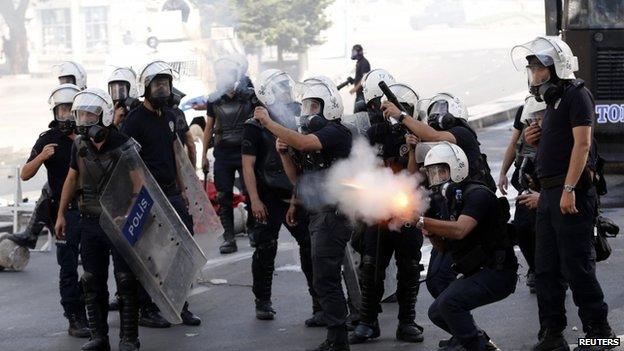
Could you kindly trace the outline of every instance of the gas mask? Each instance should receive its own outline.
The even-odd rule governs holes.
[[[358,60],[362,58],[363,56],[363,51],[361,47],[362,46],[357,45],[353,47],[351,57],[352,60]]]
[[[146,98],[155,110],[161,110],[168,105],[171,95],[171,81],[169,77],[164,75],[160,76],[158,75],[153,78],[149,84],[146,96]]]
[[[122,81],[115,81],[109,83],[108,87],[109,93],[112,99],[114,104],[120,103],[125,106],[125,101],[129,96],[129,83]]]
[[[71,112],[71,104],[60,104],[54,108],[55,128],[66,135],[70,135],[74,132],[76,125],[74,118]]]
[[[433,103],[429,109],[427,121],[428,125],[433,128],[439,131],[443,130],[447,130],[455,126],[457,121],[455,116],[448,111],[448,102],[441,100]]]
[[[383,116],[383,112],[380,108],[381,104],[381,97],[377,97],[377,98],[372,99],[368,102],[367,107],[367,111],[371,125],[378,123],[384,122],[385,118]]]
[[[310,134],[316,132],[320,130],[327,125],[328,121],[324,117],[320,115],[306,115],[297,117],[297,125],[298,129],[301,134]]]
[[[76,80],[74,76],[72,75],[67,75],[69,76],[64,76],[58,77],[59,83],[60,84],[68,84],[66,83],[72,84],[76,84]]]
[[[75,111],[76,125],[77,133],[90,139],[95,143],[99,143],[103,142],[108,134],[108,129],[102,124],[101,119],[101,108],[96,107],[92,109],[95,112],[81,110]],[[99,114],[95,113],[99,112]]]
[[[538,102],[544,102],[548,105],[552,105],[563,96],[563,90],[561,84],[554,71],[554,66],[544,67],[542,64],[530,63],[534,60],[529,60],[530,64],[526,66],[530,93],[533,95]],[[543,75],[544,68],[548,68],[549,72],[547,77]]]

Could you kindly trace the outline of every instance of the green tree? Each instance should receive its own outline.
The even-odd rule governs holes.
[[[283,62],[283,52],[303,53],[311,46],[323,43],[319,38],[319,33],[329,27],[330,21],[326,18],[324,11],[334,0],[231,0],[232,9],[236,14],[236,22],[235,26],[236,32],[248,51],[256,51],[265,45],[277,47],[279,65]]]
[[[9,29],[9,38],[1,38],[4,42],[3,48],[9,65],[10,73],[15,74],[28,73],[28,59],[29,55],[26,29],[25,24],[25,13],[30,0],[2,0],[0,3],[0,13]]]

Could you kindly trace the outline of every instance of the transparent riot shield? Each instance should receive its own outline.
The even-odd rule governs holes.
[[[362,296],[359,282],[358,269],[361,259],[360,254],[354,250],[350,243],[346,244],[345,256],[343,262],[342,272],[345,285],[349,297],[354,307],[359,311],[361,307]]]
[[[193,219],[193,228],[195,234],[202,234],[221,235],[224,231],[219,219],[208,197],[206,190],[203,186],[196,173],[195,168],[191,163],[185,150],[180,140],[176,138],[174,145],[174,150],[176,158],[176,164],[180,180],[183,182],[183,189],[189,202],[189,212]]]
[[[142,285],[160,309],[164,318],[173,323],[181,323],[180,313],[190,289],[200,270],[207,260],[200,248],[194,240],[178,215],[144,164],[135,148],[130,148],[123,152],[100,198],[102,209],[100,224],[114,246],[135,274]]]
[[[367,112],[358,112],[351,115],[346,115],[341,118],[341,123],[347,127],[351,132],[354,139],[357,135],[361,136],[366,137],[366,132],[371,126],[369,116]]]

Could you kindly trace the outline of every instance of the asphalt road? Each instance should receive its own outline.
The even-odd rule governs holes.
[[[251,251],[245,238],[238,238],[239,252],[229,256],[220,256],[217,252],[218,238],[198,238],[209,259],[201,278],[190,299],[191,309],[204,319],[200,327],[175,326],[166,330],[140,328],[142,350],[302,350],[320,343],[324,337],[324,329],[307,329],[302,322],[311,315],[311,303],[302,273],[299,268],[295,241],[284,231],[281,237],[274,280],[273,299],[277,315],[275,321],[259,321],[255,319],[251,282],[250,263]],[[31,261],[24,272],[0,272],[0,350],[78,350],[83,341],[66,336],[67,325],[58,302],[58,272],[54,251],[49,253],[32,253]],[[523,264],[516,292],[505,300],[476,310],[474,319],[504,351],[528,350],[535,341],[538,328],[536,299],[525,286],[526,265]],[[429,322],[426,312],[432,300],[423,284],[417,305],[417,322],[425,327],[425,341],[421,344],[397,343],[394,338],[397,310],[396,304],[384,304],[380,319],[382,334],[378,341],[369,344],[352,346],[352,350],[435,350],[439,340],[449,336]],[[624,290],[621,283],[624,262],[622,237],[611,239],[613,254],[609,260],[598,264],[598,277],[602,284],[610,311],[610,321],[617,334],[624,334]],[[481,142],[490,159],[494,174],[498,174],[502,154],[510,133],[510,122],[479,131]],[[567,339],[572,345],[582,335],[580,322],[569,292],[567,304],[569,326],[566,332]],[[109,317],[111,341],[116,346],[119,322],[117,313],[111,313]],[[624,209],[609,209],[606,213],[624,227]],[[114,292],[112,278],[108,284]]]

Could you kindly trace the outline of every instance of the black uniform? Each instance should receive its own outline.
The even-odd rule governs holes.
[[[193,234],[193,220],[188,211],[188,207],[183,198],[177,182],[177,170],[173,145],[177,137],[176,128],[178,120],[172,109],[166,108],[162,110],[162,116],[149,110],[142,104],[130,112],[122,128],[122,132],[136,140],[141,146],[140,155],[148,169],[167,197],[169,201],[191,234]],[[148,307],[151,303],[148,295],[141,289],[142,307]]]
[[[363,56],[357,60],[356,64],[355,73],[354,84],[360,83],[364,77],[371,69],[369,61]],[[361,86],[356,93],[356,97],[355,101],[364,100],[363,89]]]
[[[461,240],[445,240],[448,252],[452,259],[454,272],[462,274],[461,278],[454,280],[437,297],[430,307],[428,313],[432,322],[449,333],[467,350],[484,350],[488,338],[477,327],[470,311],[474,309],[503,299],[515,291],[517,266],[517,262],[511,242],[505,230],[508,217],[501,208],[495,194],[481,184],[468,183],[456,186],[451,190],[447,200],[439,201],[444,198],[432,199],[438,202],[437,207],[446,207],[450,218],[457,218],[461,215],[468,215],[477,221],[477,226]]]
[[[214,179],[217,192],[217,200],[219,204],[219,216],[224,229],[224,240],[229,241],[234,241],[234,214],[232,206],[235,175],[237,171],[242,177],[241,145],[243,138],[244,122],[252,116],[254,94],[253,89],[244,87],[236,91],[235,95],[231,98],[226,94],[219,97],[207,105],[207,117],[215,119],[214,130],[214,154],[215,159],[214,170]],[[245,191],[243,183],[241,191]]]
[[[270,301],[275,258],[277,250],[279,231],[283,223],[298,243],[302,270],[307,280],[309,291],[313,299],[313,313],[319,312],[320,308],[313,288],[312,271],[311,246],[310,235],[308,229],[308,217],[304,210],[297,211],[298,223],[293,227],[286,222],[286,214],[288,210],[293,188],[292,184],[284,172],[280,157],[275,148],[276,138],[255,119],[250,119],[245,123],[242,147],[242,154],[256,157],[254,169],[258,194],[260,199],[267,208],[267,218],[265,223],[257,222],[250,234],[250,242],[255,249],[252,259],[253,292],[257,300],[261,303]]]
[[[59,285],[62,305],[66,317],[84,316],[84,303],[82,299],[82,289],[79,284],[77,271],[80,239],[79,213],[76,201],[72,201],[65,215],[66,225],[66,237],[64,241],[57,241],[57,262],[60,266],[59,277]],[[42,151],[45,145],[54,143],[58,145],[55,149],[55,154],[44,162],[47,172],[47,177],[50,190],[50,202],[49,215],[51,219],[51,223],[55,223],[62,189],[70,164],[72,144],[72,139],[62,132],[56,129],[51,129],[41,134],[33,147],[27,163],[35,159]]]
[[[90,141],[81,136],[77,137],[72,147],[71,154],[71,168],[78,172],[78,190],[79,200],[81,241],[80,241],[82,264],[85,271],[81,279],[85,296],[85,302],[90,329],[93,337],[108,339],[108,326],[107,321],[109,297],[108,288],[109,256],[112,252],[115,276],[120,303],[121,337],[135,342],[138,336],[138,296],[137,291],[138,283],[134,275],[123,258],[117,253],[99,223],[100,215],[102,211],[99,200],[102,190],[123,150],[134,146],[132,140],[111,128],[108,136],[100,150],[96,149]]]
[[[403,325],[415,325],[415,305],[419,288],[421,249],[423,242],[422,232],[408,223],[397,231],[389,229],[387,225],[379,225],[369,226],[364,233],[364,244],[360,278],[360,283],[362,291],[362,305],[360,311],[360,322],[369,326],[377,325],[377,316],[381,309],[380,304],[384,287],[385,271],[394,253],[398,270],[397,277],[397,289],[396,294],[399,305],[398,322]],[[371,144],[381,144],[381,155],[387,167],[398,173],[407,167],[407,160],[409,153],[409,147],[405,142],[405,128],[398,125],[393,127],[387,122],[382,122],[371,126],[366,133]]]
[[[583,325],[583,330],[591,336],[609,336],[611,332],[607,319],[608,309],[602,290],[595,273],[595,252],[592,242],[597,200],[596,190],[587,169],[582,174],[575,191],[577,214],[562,214],[559,206],[574,141],[572,129],[578,126],[592,126],[594,114],[594,102],[590,92],[580,79],[567,84],[557,108],[548,104],[543,121],[541,136],[537,151],[537,169],[542,189],[537,211],[536,223],[537,227],[535,264],[537,293],[541,328],[557,332],[562,331],[567,325],[565,309],[566,281],[569,285]]]
[[[347,315],[347,307],[342,288],[341,268],[344,258],[346,245],[351,236],[352,228],[347,218],[334,207],[328,204],[317,191],[313,196],[298,185],[297,190],[297,197],[301,199],[308,210],[310,220],[309,227],[312,243],[313,281],[314,289],[318,295],[328,330],[327,340],[332,343],[341,344],[348,344],[345,322]],[[352,143],[352,137],[348,128],[342,125],[337,121],[332,121],[315,133],[323,147],[321,151],[306,153],[296,153],[294,160],[305,178],[312,179],[321,179],[333,162],[339,159],[348,157]],[[316,189],[319,183],[310,186]]]

